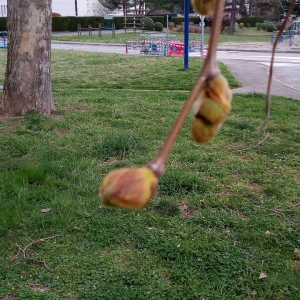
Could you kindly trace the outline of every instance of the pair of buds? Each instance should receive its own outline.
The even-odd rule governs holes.
[[[221,73],[212,78],[208,78],[200,92],[199,96],[195,102],[193,108],[194,116],[195,118],[192,125],[192,135],[195,140],[200,143],[205,143],[211,140],[218,132],[226,118],[228,113],[231,109],[231,103],[232,93],[225,77]]]

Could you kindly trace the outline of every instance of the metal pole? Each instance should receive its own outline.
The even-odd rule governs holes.
[[[200,14],[201,26],[202,38],[200,50],[201,54],[202,59],[204,55],[204,27],[205,23],[204,22],[205,16],[201,15]],[[200,23],[199,24],[200,26]]]
[[[166,44],[165,55],[169,56],[168,55],[169,49],[168,45],[169,47],[169,16],[167,13],[167,25],[166,23],[167,27],[167,40]]]
[[[127,4],[126,6],[127,2],[125,0],[124,6],[125,12],[125,16],[124,14],[125,18],[125,32],[126,34],[127,26]]]
[[[185,0],[184,5],[184,68],[187,70],[189,67],[189,52],[188,54],[189,48],[189,4],[190,0]]]

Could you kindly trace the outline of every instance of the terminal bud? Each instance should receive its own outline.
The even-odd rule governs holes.
[[[117,207],[131,210],[140,209],[148,204],[155,193],[158,185],[158,179],[154,172],[149,167],[143,167],[141,168],[124,168],[113,171],[106,176],[99,188],[99,196],[104,204],[108,206]]]

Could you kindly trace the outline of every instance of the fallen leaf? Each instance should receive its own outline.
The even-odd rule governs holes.
[[[300,260],[300,249],[295,248],[293,253],[295,258],[295,259]]]
[[[51,208],[44,208],[46,209],[41,209],[42,214],[43,213],[46,213],[51,211]]]
[[[268,277],[267,276],[265,273],[261,272],[259,276],[259,279],[263,279]]]
[[[258,291],[254,290],[250,293],[253,295],[257,295],[257,292]]]

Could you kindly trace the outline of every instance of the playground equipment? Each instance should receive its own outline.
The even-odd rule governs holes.
[[[293,24],[293,25],[288,28],[288,29],[283,31],[282,35],[279,39],[279,42],[284,42],[289,41],[289,46],[293,46],[292,45],[294,41],[294,37],[300,35],[300,18],[298,18]],[[271,37],[271,45],[272,43],[272,46],[275,41],[278,31],[273,31]]]
[[[300,35],[300,18],[298,18],[294,23],[293,25],[288,28],[288,30],[290,30],[295,31],[293,32],[297,35]]]
[[[137,15],[131,16],[127,14],[123,24],[123,27],[125,31],[125,33],[130,30],[131,30],[134,32],[138,31],[136,30],[142,30],[140,31],[144,32],[144,24],[143,19],[144,21],[144,15]]]
[[[0,31],[0,48],[7,48],[7,32],[5,31]]]
[[[141,39],[130,39],[126,40],[126,53],[128,54],[130,50],[140,50],[141,54],[149,55],[180,56],[184,56],[184,44],[182,40],[169,40],[169,37],[177,37],[174,35],[157,34],[145,35],[141,35]],[[201,40],[189,40],[189,52],[196,52],[196,48],[201,49],[202,45]]]
[[[164,41],[160,39],[146,38],[142,38],[144,39],[134,39],[126,40],[126,53],[128,54],[129,49],[136,50],[140,50],[141,55],[142,54],[149,55],[166,55],[165,53],[166,49],[166,45]]]
[[[183,56],[184,54],[184,42],[180,40],[170,40],[169,45],[169,56]],[[189,40],[189,52],[196,52],[196,48],[198,48],[199,46],[200,50],[202,46],[202,42],[199,40]]]

